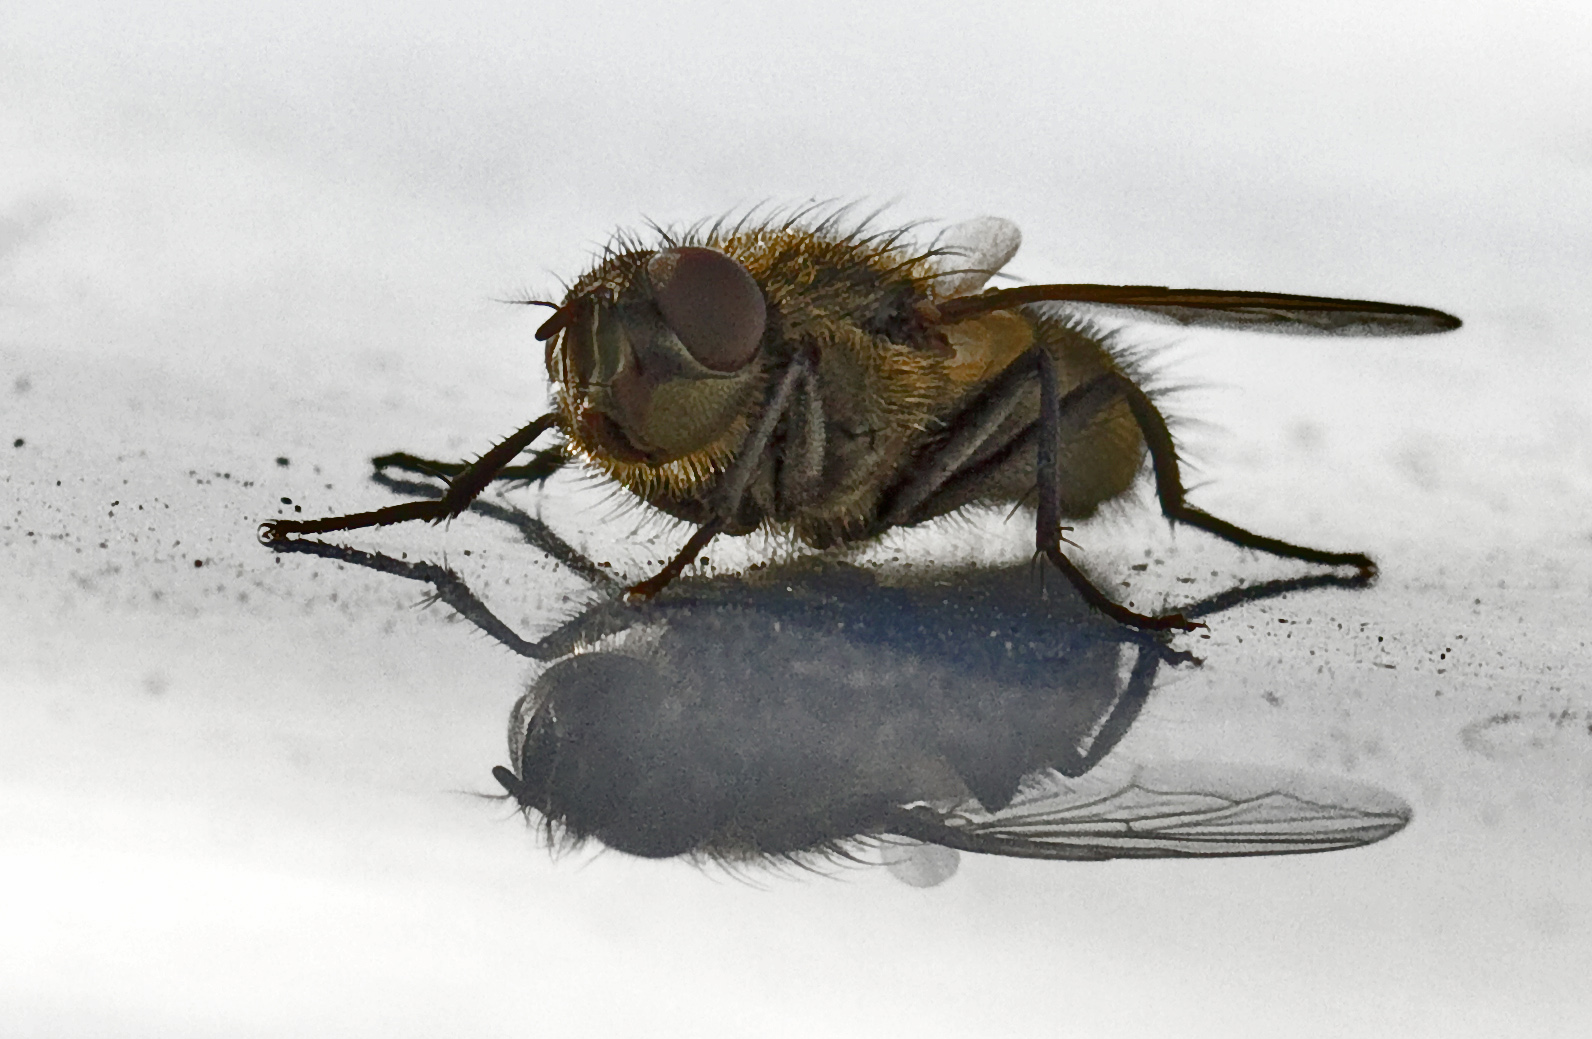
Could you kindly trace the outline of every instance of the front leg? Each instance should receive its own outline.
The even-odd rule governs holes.
[[[394,452],[371,459],[377,482],[398,482],[388,475],[390,469],[408,475],[430,477],[450,481],[462,475],[472,464],[422,458],[406,452]],[[564,446],[556,446],[537,451],[526,463],[505,466],[493,475],[493,481],[509,481],[526,484],[536,484],[545,481],[570,462],[570,458]]]
[[[448,489],[440,499],[407,502],[372,511],[312,520],[279,520],[264,522],[259,529],[260,540],[267,544],[283,541],[293,535],[314,534],[389,525],[412,520],[439,522],[459,515],[538,437],[556,424],[557,413],[549,413],[529,424],[459,471],[449,482]]]

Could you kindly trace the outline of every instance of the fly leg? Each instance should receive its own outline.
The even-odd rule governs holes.
[[[1187,504],[1175,447],[1165,420],[1147,394],[1127,376],[1117,371],[1103,374],[1063,395],[1059,393],[1054,361],[1046,354],[1040,353],[1041,405],[1039,456],[1039,518],[1036,535],[1038,547],[1092,605],[1121,622],[1150,630],[1187,629],[1204,626],[1177,614],[1151,618],[1132,613],[1104,596],[1060,551],[1059,506],[1060,489],[1054,478],[1057,445],[1066,419],[1078,426],[1118,399],[1126,402],[1143,436],[1152,462],[1163,513],[1170,521],[1196,527],[1239,546],[1320,565],[1356,567],[1363,582],[1375,577],[1375,563],[1364,554],[1324,551],[1256,534]]]
[[[665,567],[653,576],[625,590],[626,598],[633,602],[650,600],[677,577],[688,566],[715,536],[723,530],[725,525],[722,521],[715,520],[699,528],[687,543]]]
[[[407,502],[368,512],[311,520],[279,520],[266,522],[259,527],[259,539],[266,544],[286,540],[292,535],[315,534],[389,525],[412,520],[440,522],[460,514],[539,436],[555,425],[557,413],[550,413],[535,420],[453,475],[446,491],[440,499]]]
[[[1062,395],[1055,359],[1042,349],[1036,351],[1041,394],[1037,452],[1037,503],[1036,548],[1060,571],[1091,606],[1116,621],[1139,629],[1189,631],[1206,626],[1176,613],[1153,617],[1137,613],[1108,598],[1062,551],[1061,496],[1058,468],[1060,444],[1065,425],[1083,426],[1122,392],[1119,384],[1109,376],[1094,379]],[[1170,435],[1161,416],[1151,406],[1167,448],[1171,447]],[[1182,491],[1175,467],[1175,454],[1165,455],[1172,462],[1171,479],[1180,499]],[[1158,479],[1163,476],[1162,455],[1152,446]],[[1142,395],[1140,390],[1124,377],[1121,381]],[[1134,413],[1141,426],[1146,424],[1136,408]],[[1154,439],[1147,429],[1146,442]]]
[[[888,493],[872,533],[880,533],[894,526],[911,524],[925,515],[936,515],[947,510],[930,506],[940,495],[952,490],[959,478],[971,475],[975,478],[982,469],[981,463],[1010,451],[1021,433],[1004,442],[997,442],[994,437],[1011,415],[1020,408],[1029,393],[1034,364],[1031,355],[1013,363],[967,412],[967,420],[958,422],[953,435],[929,453],[915,460],[907,479]]]
[[[1186,503],[1175,447],[1164,417],[1142,389],[1121,373],[1110,373],[1092,381],[1089,385],[1106,384],[1128,404],[1145,440],[1155,471],[1157,490],[1163,513],[1171,521],[1196,527],[1241,547],[1265,552],[1275,556],[1330,566],[1351,566],[1357,568],[1361,581],[1368,581],[1375,577],[1377,569],[1373,560],[1361,553],[1333,552],[1298,545],[1254,533]]]
[[[811,378],[811,361],[803,354],[798,354],[787,367],[776,383],[757,425],[747,437],[723,479],[714,509],[716,517],[698,529],[687,543],[665,567],[653,576],[627,589],[626,596],[632,601],[645,601],[655,596],[685,569],[716,535],[730,527],[739,511],[747,489],[772,440],[779,421],[790,408],[796,389]]]
[[[395,452],[371,459],[379,482],[398,482],[387,476],[389,469],[411,475],[436,477],[445,480],[453,480],[470,467],[470,463],[452,462],[421,458],[406,452]],[[493,481],[515,481],[530,484],[543,482],[568,463],[569,458],[563,448],[555,446],[537,452],[524,464],[505,466],[492,476]]]

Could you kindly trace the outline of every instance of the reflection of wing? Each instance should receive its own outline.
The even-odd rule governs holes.
[[[939,252],[938,265],[943,273],[934,280],[934,292],[939,299],[948,299],[978,292],[990,278],[1010,261],[1021,245],[1021,233],[1014,223],[1000,218],[985,216],[959,223],[947,229],[936,241],[935,248]]]
[[[1364,784],[1253,767],[1182,764],[1133,769],[1110,778],[1093,773],[1075,780],[1050,770],[1030,774],[1009,806],[991,814],[973,802],[947,810],[924,804],[905,806],[914,819],[906,836],[964,851],[1030,858],[1089,860],[1120,858],[1243,856],[1309,853],[1354,848],[1379,841],[1402,829],[1412,816],[1409,807],[1394,795]]]
[[[960,857],[957,851],[948,847],[900,838],[888,838],[881,841],[879,848],[880,861],[898,880],[912,887],[924,888],[938,886],[951,878],[958,870]]]
[[[1461,319],[1431,308],[1377,302],[1258,292],[1083,284],[1030,285],[959,296],[938,304],[941,324],[953,324],[994,311],[1040,303],[1054,303],[1074,312],[1182,325],[1281,334],[1377,336],[1429,334],[1460,328]]]

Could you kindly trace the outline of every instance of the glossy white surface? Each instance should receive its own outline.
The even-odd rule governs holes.
[[[541,11],[170,6],[113,14],[93,5],[0,14],[0,630],[0,1030],[21,1035],[813,1034],[932,1030],[946,1034],[1565,1036],[1592,1027],[1592,704],[1585,614],[1592,591],[1592,421],[1586,329],[1592,328],[1592,140],[1571,99],[1590,96],[1580,9],[1435,5],[1397,17],[1376,8],[997,8],[848,5],[731,22],[718,6]],[[534,313],[493,299],[558,291],[610,229],[808,197],[896,201],[889,217],[1010,215],[1027,235],[1013,271],[1033,281],[1088,280],[1271,289],[1423,303],[1459,313],[1467,328],[1434,340],[1350,342],[1187,336],[1164,355],[1195,462],[1196,501],[1218,515],[1304,542],[1370,550],[1384,572],[1370,591],[1316,591],[1224,613],[1192,647],[1207,663],[1165,681],[1122,753],[1249,762],[1341,774],[1398,792],[1416,809],[1409,830],[1369,850],[1294,859],[1073,865],[967,857],[950,883],[920,892],[876,869],[742,879],[612,855],[552,861],[499,803],[479,801],[528,668],[398,580],[260,548],[254,524],[298,504],[310,516],[391,502],[365,475],[377,452],[473,455],[535,414],[544,400]],[[488,521],[466,516],[446,530],[399,527],[357,543],[451,563],[519,631],[542,634],[585,601],[581,584]],[[1299,571],[1158,525],[1147,505],[1077,532],[1091,564],[1161,602]],[[638,576],[683,535],[614,511],[600,489],[572,481],[513,498],[598,557]],[[883,552],[1021,559],[1027,537],[1017,521],[893,538]],[[725,566],[761,551],[714,545]]]

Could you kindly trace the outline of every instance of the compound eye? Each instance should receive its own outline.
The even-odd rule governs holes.
[[[766,324],[766,304],[762,292],[745,267],[726,254],[714,249],[687,246],[661,250],[648,263],[648,273],[652,284],[654,300],[666,324],[694,358],[706,368],[719,372],[739,371],[756,355]]]

